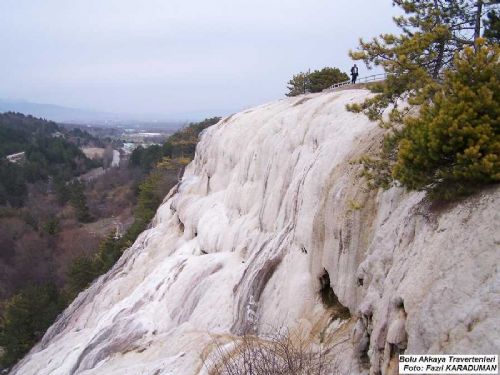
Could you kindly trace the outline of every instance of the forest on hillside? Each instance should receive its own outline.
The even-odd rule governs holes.
[[[94,168],[99,167],[99,163],[86,157],[79,147],[88,143],[98,141],[89,134],[80,130],[67,131],[53,122],[17,113],[5,113],[0,115],[0,205],[6,205],[14,207],[22,207],[28,197],[28,185],[39,181],[46,182],[50,179],[56,183],[61,184]],[[6,158],[9,154],[25,152],[22,162],[16,163],[9,162]]]
[[[15,208],[7,199],[0,207],[0,346],[4,351],[0,359],[0,366],[8,367],[14,363],[36,343],[56,317],[72,300],[96,278],[112,267],[124,251],[149,224],[165,195],[179,180],[185,167],[193,157],[200,132],[218,122],[220,118],[211,118],[198,123],[192,123],[174,134],[164,144],[137,148],[115,168],[109,168],[104,175],[84,184],[72,178],[87,169],[68,174],[59,172],[85,158],[78,146],[89,143],[101,142],[77,128],[68,132],[54,123],[18,114],[5,114],[1,128],[6,141],[5,153],[24,151],[34,144],[41,145],[41,154],[56,155],[60,163],[52,169],[47,169],[43,177],[34,181],[24,172],[31,162],[30,158],[16,164],[4,161],[9,168],[15,167],[20,181],[25,187],[22,197]],[[61,132],[65,138],[57,138],[61,147],[52,149],[53,132]],[[97,161],[89,160],[89,167],[97,165]],[[16,145],[16,134],[21,135]]]
[[[338,370],[322,362],[324,354],[335,355],[348,371],[373,374],[397,372],[399,355],[416,349],[422,353],[474,347],[473,339],[495,341],[494,332],[482,324],[494,299],[494,235],[495,201],[472,199],[461,209],[460,200],[498,187],[500,176],[500,0],[385,0],[395,11],[394,26],[369,39],[351,40],[350,61],[341,66],[287,73],[286,97],[273,110],[273,104],[235,116],[210,141],[220,141],[199,160],[219,155],[224,163],[213,168],[231,182],[227,191],[205,188],[203,165],[199,192],[218,193],[199,203],[192,187],[178,189],[180,201],[171,227],[161,225],[141,251],[152,261],[143,268],[134,268],[127,281],[111,279],[113,291],[126,297],[133,285],[155,316],[124,316],[143,302],[130,299],[113,310],[107,293],[101,291],[90,304],[93,317],[82,324],[69,325],[57,344],[28,358],[29,366],[53,368],[64,360],[73,372],[102,371],[104,361],[129,365],[139,358],[147,362],[160,352],[162,366],[198,360],[192,353],[211,349],[216,355],[212,373],[255,373],[255,364],[280,364],[256,371],[265,374],[332,373]],[[113,140],[99,138],[78,127],[69,128],[45,119],[9,112],[0,115],[0,374],[8,371],[35,346],[68,305],[117,264],[139,235],[148,229],[167,193],[175,190],[195,152],[202,131],[220,121],[217,116],[188,125],[160,143],[117,151]],[[192,52],[214,53],[199,59],[186,59],[191,40],[200,40],[197,26],[175,24],[175,12],[167,12],[168,22],[157,16],[144,21],[150,28],[140,31],[139,14],[131,13],[123,24],[134,30],[120,29],[119,16],[110,28],[108,19],[95,23],[104,42],[111,40],[122,54],[137,40],[143,43],[130,60],[116,57],[107,62],[103,53],[87,53],[104,61],[78,61],[79,65],[54,75],[54,88],[68,84],[56,79],[76,71],[93,90],[87,102],[110,108],[132,103],[145,110],[166,105],[190,108],[177,95],[194,102],[208,91],[212,104],[226,99],[239,109],[239,95],[250,104],[256,98],[267,98],[271,77],[251,82],[270,71],[294,69],[307,58],[310,65],[343,64],[332,47],[356,24],[339,25],[331,20],[339,8],[329,14],[325,28],[314,29],[319,17],[303,23],[313,1],[294,22],[281,23],[295,7],[255,9],[262,38],[280,47],[258,45],[253,24],[247,27],[252,33],[231,51],[230,44],[240,35],[236,12],[227,26],[222,20],[194,24],[210,31],[214,25],[223,26],[205,48],[195,45]],[[265,330],[289,329],[279,321],[283,316],[292,329],[297,320],[308,330],[306,353],[295,351],[288,336],[264,336],[264,323],[273,323]],[[358,70],[352,70],[352,81],[343,69],[355,62],[383,72],[381,81],[355,84]],[[118,166],[84,153],[84,146],[104,148],[113,159],[118,151]],[[61,31],[66,41],[78,47],[63,50],[91,52],[92,43]],[[352,19],[379,20],[378,8],[352,8]],[[337,333],[334,350],[318,351],[322,363],[306,368],[318,349]],[[184,254],[207,254],[207,249],[222,250],[241,258],[218,255],[184,261]],[[181,270],[166,284],[163,273],[171,260],[160,261],[170,255]],[[184,62],[169,66],[176,57],[174,45],[165,48],[178,34]],[[225,50],[249,60],[240,65],[221,58]],[[149,275],[157,276],[179,298],[170,298]],[[224,346],[204,345],[213,332],[222,337]],[[163,32],[163,24],[198,33],[195,39],[186,32]],[[148,320],[141,343],[125,330],[137,331]],[[320,94],[341,82],[349,92]],[[315,57],[327,50],[321,36],[334,36],[327,56]],[[279,55],[291,39],[296,55]],[[105,98],[105,84],[112,86],[116,104]],[[265,28],[265,17],[287,32]],[[473,301],[464,307],[456,303],[466,294]],[[179,86],[159,79],[164,76],[179,79]],[[255,204],[251,209],[236,207],[241,201]],[[372,130],[370,120],[379,124],[380,137]],[[78,60],[77,56],[56,57],[62,62]],[[235,7],[254,24],[252,15]],[[92,180],[81,177],[99,170]],[[173,250],[160,252],[167,241]],[[171,370],[150,367],[151,373]],[[305,40],[293,33],[295,24]],[[205,268],[213,258],[214,272]],[[165,348],[172,352],[171,358],[162,355]],[[288,355],[299,361],[280,361]],[[104,68],[111,67],[109,81]],[[132,98],[139,93],[144,103]],[[156,17],[164,23],[155,28]],[[55,70],[61,65],[46,64]]]

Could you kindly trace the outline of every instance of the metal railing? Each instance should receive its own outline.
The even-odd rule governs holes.
[[[361,83],[366,83],[380,81],[384,80],[388,77],[386,73],[379,73],[381,74],[377,74],[358,78],[357,77],[356,84]],[[348,80],[334,84],[324,91],[328,91],[341,87],[351,85],[353,85],[352,81]]]

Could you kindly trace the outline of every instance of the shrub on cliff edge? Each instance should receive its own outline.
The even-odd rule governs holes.
[[[498,46],[486,46],[479,40],[475,51],[471,46],[455,56],[454,69],[446,72],[442,88],[437,92],[432,101],[423,103],[417,117],[406,118],[399,145],[396,162],[392,171],[393,177],[411,189],[428,190],[444,198],[450,198],[470,192],[479,186],[500,181],[500,71]]]

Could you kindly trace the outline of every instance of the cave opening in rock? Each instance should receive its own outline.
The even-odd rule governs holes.
[[[343,319],[349,319],[351,316],[349,309],[345,306],[341,304],[332,287],[330,283],[330,277],[328,272],[325,268],[323,273],[320,277],[320,290],[319,292],[323,305],[331,311],[333,317]]]

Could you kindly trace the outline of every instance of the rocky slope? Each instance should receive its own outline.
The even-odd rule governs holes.
[[[364,99],[368,93],[363,90],[347,90],[342,92],[310,95],[278,101],[231,116],[204,132],[195,159],[189,166],[181,183],[165,200],[151,226],[124,255],[115,267],[78,297],[50,329],[43,339],[11,373],[19,375],[70,374],[159,374],[188,375],[206,372],[201,362],[214,336],[221,335],[228,339],[244,332],[264,332],[271,327],[299,328],[312,342],[329,335],[335,359],[334,373],[360,373],[385,374],[393,372],[397,353],[406,349],[406,353],[496,353],[500,350],[499,289],[499,190],[494,188],[460,203],[437,207],[428,203],[422,193],[407,193],[397,187],[384,192],[367,191],[359,177],[359,166],[351,162],[379,147],[381,131],[363,116],[345,112],[345,104]],[[321,301],[319,290],[327,291],[333,302],[327,307]]]

